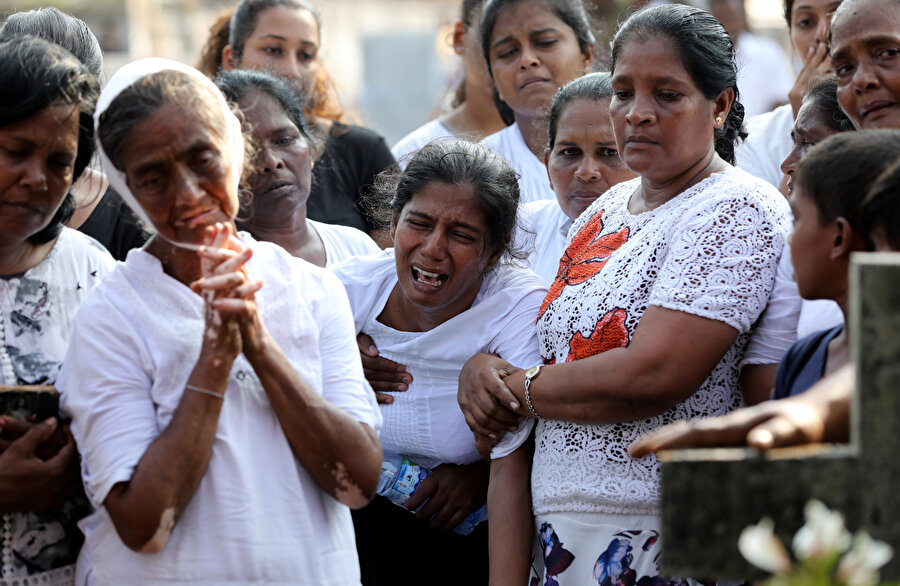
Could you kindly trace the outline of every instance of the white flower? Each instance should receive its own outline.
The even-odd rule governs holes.
[[[839,512],[830,510],[820,501],[813,499],[808,502],[804,510],[806,521],[805,525],[798,530],[793,539],[793,550],[795,555],[799,560],[804,561],[815,558],[821,558],[839,552],[846,551],[850,544],[850,534],[845,528],[843,515]]]
[[[765,517],[756,525],[750,525],[743,530],[738,540],[738,548],[743,557],[752,564],[765,571],[778,574],[786,573],[791,568],[791,561],[782,543],[774,533],[774,525],[771,519]]]
[[[865,531],[859,531],[854,538],[852,548],[840,561],[837,571],[837,578],[849,586],[874,586],[879,580],[878,570],[892,558],[893,552],[890,546],[882,542],[873,540]]]

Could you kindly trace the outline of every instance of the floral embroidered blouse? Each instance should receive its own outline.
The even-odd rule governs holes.
[[[656,514],[659,495],[659,466],[654,456],[636,460],[628,456],[627,447],[640,435],[671,421],[726,413],[741,404],[737,366],[751,326],[766,305],[774,281],[777,264],[791,222],[786,200],[771,186],[738,169],[730,167],[698,183],[656,209],[636,215],[628,212],[628,203],[641,179],[615,185],[574,222],[555,280],[540,310],[537,326],[542,358],[548,363],[577,360],[614,348],[627,346],[646,308],[652,305],[724,322],[740,332],[737,340],[696,393],[666,413],[641,421],[608,425],[586,425],[542,419],[537,424],[532,483],[534,514],[567,511],[608,513]]]

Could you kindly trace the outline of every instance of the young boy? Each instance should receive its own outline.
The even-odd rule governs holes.
[[[872,250],[872,236],[864,227],[862,220],[863,199],[876,179],[900,154],[900,131],[867,131],[835,135],[819,144],[802,160],[794,177],[794,186],[790,201],[794,217],[794,230],[790,238],[793,265],[800,295],[806,299],[830,299],[838,303],[847,322],[848,271],[851,252]],[[779,364],[773,398],[782,398],[804,392],[821,378],[849,363],[849,333],[846,324],[806,336],[794,343]]]

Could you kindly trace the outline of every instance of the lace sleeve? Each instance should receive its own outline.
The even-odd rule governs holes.
[[[724,190],[731,188],[736,193],[714,198],[689,212],[672,235],[673,239],[657,280],[650,294],[648,304],[685,312],[726,323],[742,333],[748,330],[764,309],[773,286],[778,261],[784,245],[785,215],[773,202],[765,201],[769,194],[760,194],[751,188],[739,193],[733,185],[723,185]]]

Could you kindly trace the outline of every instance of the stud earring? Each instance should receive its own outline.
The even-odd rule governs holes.
[[[715,123],[716,125],[720,125],[722,124],[722,120],[721,116],[717,116],[715,119]]]

